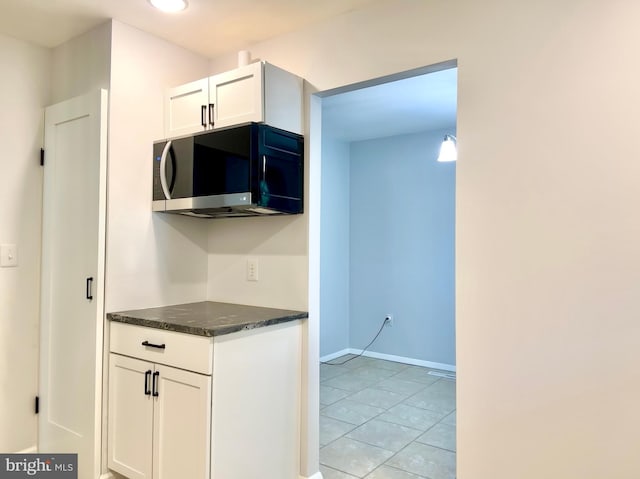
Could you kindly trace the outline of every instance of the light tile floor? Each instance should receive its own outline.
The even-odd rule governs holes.
[[[428,374],[431,369],[359,356],[343,365],[320,364],[320,464],[324,479],[454,479],[456,474],[456,400],[455,381]],[[330,362],[339,363],[352,356],[345,356]]]

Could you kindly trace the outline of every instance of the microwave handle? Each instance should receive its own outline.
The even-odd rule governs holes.
[[[161,186],[166,200],[167,199],[171,199],[170,190],[167,182],[166,173],[166,167],[167,157],[169,153],[172,143],[170,139],[166,144],[164,148],[161,156],[160,169],[160,176]]]

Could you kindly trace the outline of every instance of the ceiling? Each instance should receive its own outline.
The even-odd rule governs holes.
[[[450,134],[455,134],[457,106],[457,67],[425,74],[325,97],[322,101],[322,111],[323,133],[335,139],[349,142],[433,130],[450,129]]]
[[[249,48],[253,44],[365,7],[378,0],[190,0],[188,9],[178,14],[165,14],[152,7],[147,0],[0,0],[0,33],[48,48],[57,46],[112,18],[147,32],[210,58],[226,53]],[[450,69],[358,89],[323,98],[323,122],[326,134],[345,141],[354,141],[445,128],[455,127],[456,111],[457,69]]]
[[[46,47],[54,47],[112,18],[162,38],[210,58],[225,53],[244,49],[251,45],[365,6],[377,0],[188,0],[189,6],[185,11],[174,14],[162,13],[151,6],[147,0],[0,0],[0,32],[10,36]]]

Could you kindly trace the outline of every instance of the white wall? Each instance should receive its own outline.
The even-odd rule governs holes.
[[[109,89],[111,45],[111,22],[107,22],[91,30],[68,41],[52,50],[53,68],[51,75],[51,90],[52,94],[51,105],[89,92],[96,91],[101,88]]]
[[[640,347],[640,293],[640,229],[637,212],[640,144],[637,140],[640,69],[638,61],[640,4],[623,0],[545,0],[530,2],[457,0],[453,2],[414,0],[382,0],[369,8],[250,47],[254,57],[264,58],[307,79],[316,89],[323,90],[452,59],[458,58],[458,113],[459,161],[457,166],[456,323],[458,382],[458,477],[465,479],[562,477],[566,479],[612,477],[630,479],[640,476],[640,457],[635,449],[640,421]],[[307,428],[315,430],[317,379],[310,366],[307,370],[310,393]],[[311,361],[316,359],[318,313],[311,304],[308,345]],[[316,472],[317,444],[310,434],[304,473]],[[235,66],[234,51],[212,63],[214,72]],[[218,234],[232,241],[240,238],[227,224],[219,226]],[[290,236],[294,242],[304,242],[304,225]],[[261,231],[257,225],[241,229],[244,236]],[[311,280],[311,296],[318,285],[317,274]]]
[[[321,219],[321,244],[320,259],[321,263],[320,290],[322,317],[320,324],[320,353],[321,357],[350,348],[349,328],[350,316],[350,228],[351,210],[349,206],[350,200],[350,143],[329,138],[325,135],[322,140],[322,188]]]
[[[208,60],[120,22],[113,21],[112,37],[109,143],[106,307],[107,312],[205,300],[207,279],[207,222],[199,219],[155,213],[151,213],[152,183],[152,142],[163,138],[163,93],[166,88],[207,76]]]
[[[39,164],[39,151],[43,144],[43,109],[49,102],[50,91],[49,86],[51,55],[49,50],[33,46],[6,36],[0,35],[0,121],[0,135],[2,139],[0,205],[0,243],[17,244],[19,265],[14,268],[0,268],[0,451],[9,453],[35,447],[37,435],[37,417],[34,413],[34,400],[38,390],[39,318],[42,191],[42,169]]]
[[[304,216],[293,216],[238,218],[203,220],[209,225],[208,294],[208,300],[299,310],[307,310],[307,261],[306,222]],[[246,281],[246,262],[249,257],[258,260],[259,282]]]
[[[455,162],[441,163],[436,161],[444,133],[455,134],[455,124],[448,129],[408,134],[351,143],[350,220],[350,346],[359,350],[369,344],[379,330],[386,314],[393,315],[395,325],[384,329],[369,351],[433,363],[435,367],[455,366],[455,277],[454,273],[455,211]],[[326,318],[323,310],[321,322],[321,331]]]

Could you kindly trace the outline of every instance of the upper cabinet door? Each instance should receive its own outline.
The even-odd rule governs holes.
[[[261,61],[234,70],[213,76],[209,78],[209,102],[213,104],[214,116],[214,128],[249,122],[264,122],[263,65]]]
[[[165,96],[165,109],[164,113],[165,123],[165,137],[168,138],[199,132],[207,129],[209,121],[209,83],[208,78],[206,78],[166,90]]]

